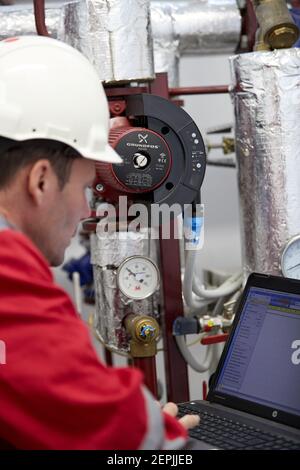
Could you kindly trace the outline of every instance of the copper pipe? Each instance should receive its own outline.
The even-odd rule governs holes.
[[[249,52],[253,51],[255,40],[256,33],[258,26],[258,24],[252,0],[246,0],[246,10],[242,18],[242,31],[240,47],[238,48],[237,52]],[[242,39],[244,35],[248,39],[244,46]]]
[[[206,94],[211,94],[228,93],[229,91],[229,85],[222,85],[218,86],[212,86],[192,87],[188,87],[170,88],[169,91],[169,95],[172,96],[185,95]]]
[[[45,21],[45,0],[33,0],[34,7],[34,11],[36,30],[38,35],[45,36],[50,36],[48,32],[47,27]]]

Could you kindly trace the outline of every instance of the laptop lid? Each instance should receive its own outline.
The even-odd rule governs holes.
[[[273,421],[300,428],[300,281],[298,280],[253,273],[249,277],[237,310],[230,335],[219,362],[207,399],[208,401],[217,403],[269,419]]]

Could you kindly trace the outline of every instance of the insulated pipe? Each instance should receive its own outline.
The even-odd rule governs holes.
[[[178,74],[179,58],[183,55],[215,54],[233,52],[236,48],[240,38],[241,22],[240,14],[235,0],[204,0],[200,1],[192,0],[169,1],[131,0],[129,12],[127,0],[84,0],[61,4],[52,3],[47,6],[47,28],[45,23],[44,0],[34,0],[34,9],[36,13],[36,29],[34,25],[34,16],[31,8],[20,6],[13,11],[3,8],[0,12],[1,31],[0,35],[1,39],[20,34],[34,34],[37,29],[39,35],[50,35],[71,45],[82,52],[94,65],[99,74],[99,78],[106,83],[136,81],[148,81],[154,79],[153,52],[152,42],[154,45],[155,73],[168,72],[169,86],[177,86],[179,79]]]
[[[155,72],[168,72],[169,86],[177,86],[179,82],[179,60],[182,55],[218,54],[234,52],[238,45],[241,33],[241,18],[239,9],[235,0],[181,0],[177,1],[163,0],[151,0],[151,21],[154,51]]]
[[[101,0],[80,0],[82,1],[65,4],[62,10],[62,27],[57,38],[81,51],[95,67],[101,80],[107,83],[123,83],[142,81],[148,81],[154,79],[153,49],[150,22],[150,0]]]
[[[236,147],[242,227],[243,259],[245,278],[253,271],[281,275],[280,257],[289,239],[300,233],[300,174],[299,170],[300,154],[300,135],[299,131],[300,111],[300,48],[292,48],[270,52],[259,52],[238,55],[230,59],[234,86],[233,98],[235,107],[236,124]]]

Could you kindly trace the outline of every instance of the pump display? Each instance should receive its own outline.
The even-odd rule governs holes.
[[[126,113],[130,126],[110,129],[110,143],[123,159],[123,164],[118,165],[96,164],[97,178],[94,185],[101,184],[104,199],[115,201],[120,194],[127,194],[132,201],[143,197],[150,202],[170,204],[176,203],[183,204],[192,203],[197,197],[203,181],[206,164],[204,143],[200,132],[193,120],[185,111],[168,100],[159,96],[148,94],[129,95],[126,100]]]

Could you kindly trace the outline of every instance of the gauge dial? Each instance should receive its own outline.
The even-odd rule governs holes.
[[[117,277],[118,286],[123,294],[132,299],[140,300],[148,297],[153,294],[159,285],[159,272],[155,263],[149,258],[142,256],[133,256],[125,259],[118,268]]]
[[[300,279],[300,234],[290,239],[283,251],[281,259],[281,269],[284,276],[289,278]]]

